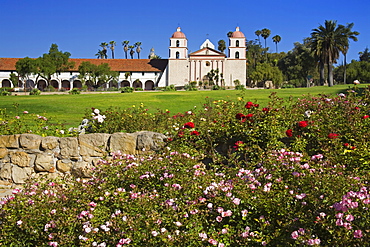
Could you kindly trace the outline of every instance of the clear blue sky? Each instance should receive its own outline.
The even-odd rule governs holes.
[[[179,25],[187,37],[190,51],[196,51],[207,37],[217,46],[218,40],[222,39],[227,40],[226,33],[234,30],[237,25],[249,41],[257,38],[254,32],[259,29],[267,28],[271,30],[271,35],[267,40],[270,51],[275,52],[275,45],[270,38],[277,34],[283,37],[279,45],[279,51],[288,51],[292,49],[294,42],[301,42],[305,37],[309,37],[312,29],[317,27],[326,20],[337,20],[338,24],[355,23],[353,30],[360,32],[357,42],[352,42],[348,54],[348,62],[352,59],[358,59],[358,52],[363,51],[366,47],[370,47],[370,0],[364,0],[264,0],[260,1],[240,0],[203,0],[171,1],[163,0],[151,1],[147,0],[137,1],[113,0],[100,1],[92,0],[0,0],[0,57],[38,57],[47,52],[52,43],[56,43],[60,50],[70,52],[73,58],[94,58],[101,42],[117,41],[116,58],[124,58],[121,42],[128,39],[132,44],[138,41],[142,42],[142,49],[141,58],[147,58],[150,50],[153,46],[156,53],[163,58],[168,58],[169,38]],[[343,62],[341,57],[338,63]]]

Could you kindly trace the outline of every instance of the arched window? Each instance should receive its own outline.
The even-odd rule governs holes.
[[[236,47],[239,47],[239,40],[236,40]]]
[[[180,53],[178,52],[176,52],[176,59],[179,59],[180,57]]]
[[[235,54],[235,58],[238,59],[239,59],[239,54],[238,50]]]
[[[179,47],[180,45],[180,41],[178,39],[176,42],[176,47]]]

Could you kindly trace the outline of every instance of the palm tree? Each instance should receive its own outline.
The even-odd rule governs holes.
[[[259,42],[259,44],[261,44],[260,39],[260,35],[262,34],[261,30],[256,30],[255,33],[257,35]]]
[[[265,28],[261,30],[261,35],[265,40],[265,50],[267,47],[267,43],[266,41],[269,36],[270,36],[271,32],[272,31],[266,28]]]
[[[136,47],[132,45],[130,45],[129,47],[128,45],[128,49],[130,49],[130,54],[132,60],[133,58],[134,53],[135,53],[133,49]]]
[[[106,56],[105,55],[103,51],[99,49],[97,53],[94,55],[97,56],[98,59],[102,59]]]
[[[137,54],[138,54],[138,59],[140,59],[140,57],[141,47],[140,47],[142,43],[141,42],[137,42],[133,45],[135,45]]]
[[[103,41],[100,45],[100,47],[104,48],[103,49],[102,52],[104,53],[104,57],[102,57],[106,59],[107,57],[107,49],[108,43],[104,42]]]
[[[114,51],[116,44],[116,42],[114,41],[110,41],[109,44],[110,44],[110,48],[112,53],[112,59],[114,59]]]
[[[317,28],[313,29],[311,35],[309,43],[315,54],[316,58],[319,63],[320,67],[320,82],[323,86],[324,80],[324,67],[326,63],[328,67],[328,86],[333,86],[333,63],[335,63],[339,57],[340,52],[345,53],[348,51],[349,45],[349,39],[357,41],[356,36],[360,33],[356,32],[352,32],[351,29],[353,27],[353,23],[346,25],[348,26],[338,25],[337,27],[337,22],[330,20],[331,21],[326,20],[324,26],[321,25]]]
[[[125,57],[127,60],[128,55],[127,57],[127,53],[129,48],[128,47],[129,41],[125,40],[127,41],[123,41],[122,43],[124,52],[125,52]]]
[[[281,37],[278,35],[274,35],[276,36],[272,37],[273,42],[276,44],[276,53],[278,53],[278,44],[281,40]]]

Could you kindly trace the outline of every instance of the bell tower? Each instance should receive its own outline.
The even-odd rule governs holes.
[[[184,33],[182,32],[180,27],[178,27],[176,32],[174,33],[170,39],[170,45],[169,50],[170,54],[169,55],[169,59],[186,59],[188,56],[187,39]]]

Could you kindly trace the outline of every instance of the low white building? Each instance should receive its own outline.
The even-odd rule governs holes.
[[[246,39],[244,35],[237,27],[229,38],[228,55],[214,49],[214,45],[208,39],[200,46],[200,50],[188,54],[188,41],[185,35],[180,28],[170,37],[169,59],[69,59],[75,63],[74,68],[65,72],[53,75],[50,84],[57,89],[61,89],[82,88],[82,83],[78,76],[78,67],[82,62],[87,61],[96,65],[106,63],[110,66],[111,70],[119,72],[118,83],[111,82],[107,85],[100,85],[106,87],[121,87],[130,86],[135,88],[139,87],[145,90],[152,90],[157,87],[162,87],[173,85],[177,87],[181,87],[192,81],[203,82],[207,82],[209,79],[207,75],[210,71],[217,71],[220,83],[225,86],[234,86],[234,81],[238,80],[245,85],[246,77]],[[10,77],[11,72],[16,74],[15,64],[20,58],[0,58],[0,87],[13,87]],[[45,79],[32,75],[27,82],[22,81],[20,87],[24,87],[25,82],[27,87],[36,87],[42,90],[48,86]]]

